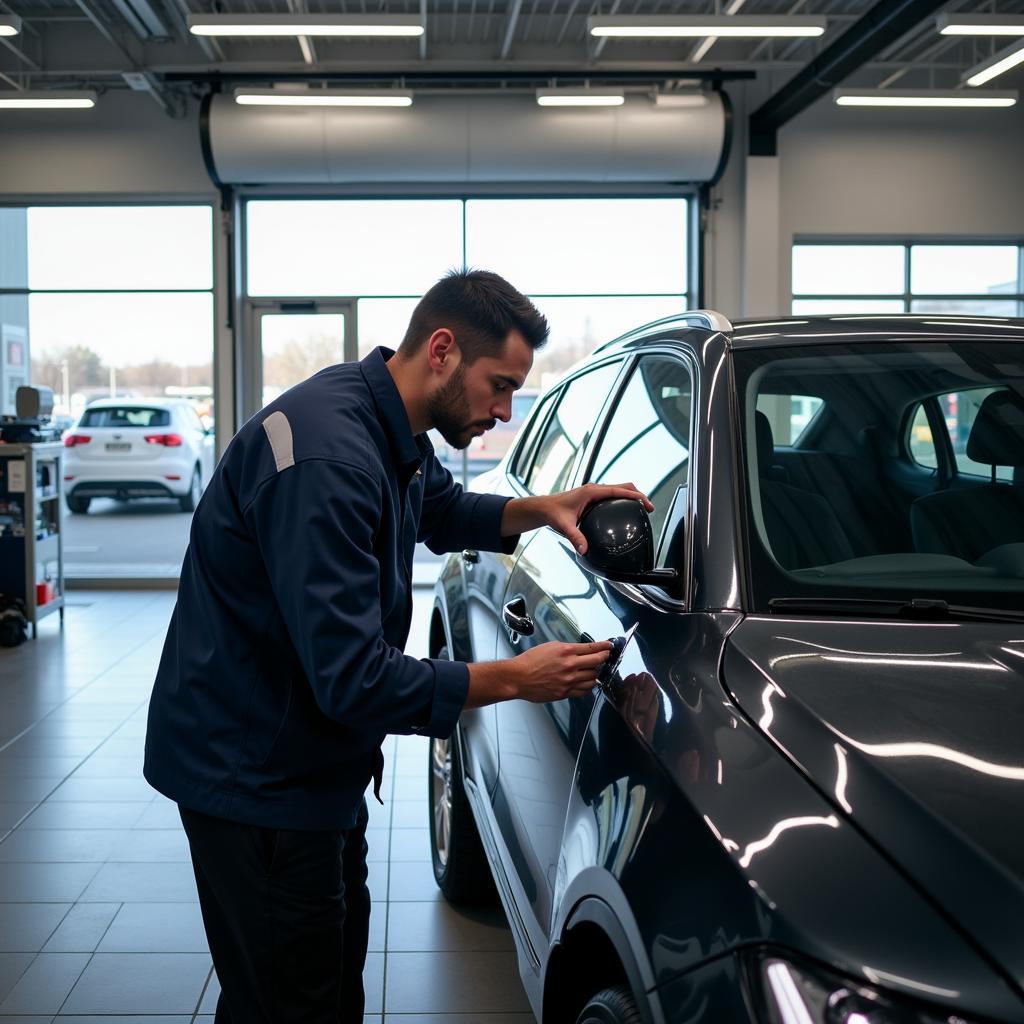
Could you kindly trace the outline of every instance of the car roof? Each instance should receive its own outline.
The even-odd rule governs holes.
[[[127,398],[107,398],[93,400],[86,406],[86,410],[100,408],[147,407],[168,408],[189,404],[186,400],[177,398],[165,398],[161,397],[151,398],[143,398],[129,397]]]
[[[733,323],[713,311],[694,311],[667,317],[640,327],[598,347],[597,352],[605,353],[646,343],[669,340],[695,330],[704,335],[720,333],[732,349],[794,344],[861,343],[966,340],[1024,341],[1024,318],[970,316],[944,313],[920,314],[797,316],[750,319]]]

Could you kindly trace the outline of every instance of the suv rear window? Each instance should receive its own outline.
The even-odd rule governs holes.
[[[165,409],[128,406],[87,409],[83,414],[80,426],[96,428],[110,427],[135,428],[165,427],[170,425],[170,411]]]

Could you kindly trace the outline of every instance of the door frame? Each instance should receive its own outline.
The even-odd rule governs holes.
[[[358,359],[358,300],[354,297],[262,297],[245,299],[243,313],[244,321],[242,360],[242,386],[241,390],[242,410],[240,421],[244,422],[262,408],[263,364],[261,322],[265,315],[322,315],[339,314],[345,317],[342,350],[342,361],[354,361]]]

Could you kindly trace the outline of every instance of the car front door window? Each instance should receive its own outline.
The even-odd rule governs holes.
[[[663,566],[670,558],[671,538],[663,537],[667,522],[673,531],[679,524],[680,512],[685,509],[689,475],[692,386],[691,375],[685,363],[673,356],[652,354],[641,359],[632,373],[611,414],[588,475],[588,482],[607,484],[632,483],[649,497],[654,507],[650,517],[657,544],[658,564]]]

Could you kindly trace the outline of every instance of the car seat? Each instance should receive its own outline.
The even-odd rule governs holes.
[[[1015,392],[1004,390],[991,393],[981,404],[967,441],[966,454],[970,460],[992,466],[992,481],[985,485],[944,490],[916,499],[911,508],[911,525],[916,551],[946,554],[974,562],[993,549],[1006,544],[1024,542],[1024,400]],[[996,481],[996,466],[1011,466],[1014,470],[1013,483]]]
[[[796,569],[839,562],[855,558],[855,553],[835,512],[826,500],[820,496],[793,486],[777,478],[773,436],[770,422],[764,413],[757,411],[755,415],[758,471],[762,513],[768,540],[775,559],[786,569]]]

